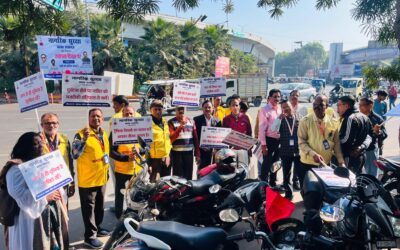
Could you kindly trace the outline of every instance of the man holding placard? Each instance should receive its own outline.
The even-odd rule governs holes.
[[[113,145],[112,133],[110,133],[109,139],[111,147],[110,153],[110,157],[116,161],[114,161],[115,167],[115,176],[116,180],[115,185],[115,214],[118,220],[122,214],[123,210],[123,194],[121,193],[121,189],[125,188],[125,183],[131,179],[131,177],[141,171],[142,167],[136,164],[135,159],[138,148],[135,144],[129,144]],[[140,115],[135,112],[134,107],[126,106],[122,109],[123,117],[140,117]]]
[[[213,110],[213,106],[210,100],[205,100],[202,104],[202,106],[203,114],[195,117],[193,118],[196,126],[198,140],[199,139],[201,138],[202,128],[203,126],[210,127],[221,127],[221,121],[216,118],[212,116]],[[208,165],[211,164],[212,153],[212,149],[206,148],[200,148],[200,162],[199,169],[203,168]]]
[[[181,106],[176,106],[176,116],[168,121],[168,124],[170,133],[170,137],[172,145],[171,157],[173,169],[173,174],[191,180],[193,173],[193,152],[198,163],[200,161],[199,140],[198,140],[196,128],[195,124],[192,120],[185,116],[185,108]]]
[[[107,230],[100,228],[104,215],[104,199],[106,188],[106,184],[108,180],[109,156],[109,141],[106,133],[101,126],[103,122],[103,114],[100,108],[94,108],[89,111],[89,127],[82,128],[75,136],[73,146],[73,156],[77,161],[77,171],[79,191],[81,206],[83,220],[85,227],[85,238],[84,243],[93,248],[101,248],[103,244],[96,236],[105,236],[109,234]]]
[[[42,142],[44,146],[43,149],[43,154],[46,154],[59,149],[69,169],[73,179],[75,175],[70,143],[66,135],[58,132],[59,125],[59,121],[58,116],[54,113],[44,113],[41,118],[41,126],[44,131],[40,134],[41,136]],[[67,193],[68,197],[73,196],[75,192],[75,188],[74,181],[67,186]]]

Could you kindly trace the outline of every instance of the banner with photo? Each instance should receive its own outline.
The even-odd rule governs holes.
[[[61,79],[63,74],[80,74],[93,75],[92,47],[90,38],[86,37],[49,36],[36,36],[37,40],[40,70],[43,72],[44,78],[48,80]]]

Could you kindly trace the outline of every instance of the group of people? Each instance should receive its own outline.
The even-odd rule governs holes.
[[[150,106],[153,139],[151,143],[148,162],[150,175],[150,181],[154,182],[163,176],[174,174],[192,180],[194,161],[200,169],[213,163],[215,150],[200,147],[200,140],[203,126],[224,127],[260,139],[263,157],[259,170],[258,179],[266,181],[272,186],[276,186],[276,174],[271,170],[273,165],[281,160],[283,168],[283,184],[286,198],[293,199],[291,180],[295,189],[301,189],[305,177],[311,168],[332,163],[342,167],[347,167],[356,173],[365,172],[376,176],[379,170],[372,164],[372,160],[378,157],[383,141],[387,136],[383,123],[383,118],[374,112],[375,101],[365,97],[360,100],[359,110],[355,108],[355,99],[351,96],[341,96],[337,105],[338,118],[328,103],[328,98],[323,95],[316,96],[311,109],[301,108],[298,101],[300,93],[296,90],[292,91],[288,100],[282,100],[280,89],[269,90],[267,105],[258,111],[253,133],[251,124],[252,120],[247,113],[248,105],[236,95],[229,97],[228,108],[221,107],[221,97],[216,97],[212,100],[205,100],[202,104],[202,114],[192,119],[185,115],[186,108],[180,106],[176,107],[175,117],[167,120],[163,117],[163,103],[159,100],[154,100]],[[104,215],[104,206],[106,186],[109,176],[113,176],[115,191],[115,214],[118,219],[123,214],[123,195],[121,191],[128,180],[143,169],[137,160],[138,145],[113,145],[112,132],[112,118],[108,134],[103,126],[104,120],[103,111],[99,108],[92,108],[88,114],[88,125],[78,131],[71,144],[66,135],[59,132],[59,120],[57,114],[51,113],[43,114],[41,118],[42,133],[29,132],[22,135],[12,150],[9,171],[5,173],[8,191],[21,209],[14,225],[7,228],[7,244],[10,249],[63,249],[68,247],[68,230],[67,215],[61,211],[68,205],[68,197],[73,196],[76,190],[74,182],[49,194],[45,199],[34,201],[17,165],[56,150],[60,150],[74,178],[75,174],[73,161],[76,160],[76,173],[83,221],[85,226],[84,243],[93,248],[101,248],[102,242],[97,238],[110,234],[107,230],[101,227]],[[140,116],[123,96],[113,97],[114,118]],[[318,208],[321,202],[321,195],[317,191],[303,194],[306,210]],[[251,152],[233,148],[241,155],[249,162]]]

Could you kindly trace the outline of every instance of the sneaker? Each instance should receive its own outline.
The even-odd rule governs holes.
[[[103,245],[103,243],[99,240],[96,238],[92,239],[89,239],[84,241],[84,244],[88,246],[93,249],[100,249]]]
[[[298,191],[301,190],[300,184],[299,180],[294,180],[293,183],[293,188]]]
[[[103,237],[108,236],[110,235],[110,231],[107,230],[102,228],[99,228],[97,232],[97,236],[99,237]]]

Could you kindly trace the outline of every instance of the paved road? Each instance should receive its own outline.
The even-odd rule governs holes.
[[[0,112],[4,120],[0,124],[0,128],[3,133],[0,146],[0,165],[4,165],[9,157],[9,154],[18,137],[23,133],[29,131],[38,131],[35,111],[31,111],[20,114],[17,104],[10,104],[8,105],[0,105]],[[76,131],[85,126],[88,109],[84,108],[63,107],[58,104],[53,104],[39,109],[39,116],[46,112],[56,112],[60,117],[61,131],[67,134],[70,139],[72,139]],[[79,249],[85,249],[82,244],[84,231],[80,208],[78,193],[70,199],[69,211],[70,217],[70,236],[71,244]],[[397,157],[399,153],[398,137],[399,120],[393,119],[387,123],[387,127],[389,136],[385,144],[384,151],[385,156]],[[113,214],[109,211],[109,207],[113,205],[114,196],[112,180],[108,182],[106,197],[106,212],[103,227],[111,229],[116,222]],[[293,216],[302,219],[303,208],[299,193],[295,191],[294,201],[296,204],[296,210]],[[240,244],[242,249],[256,249],[257,242],[248,243],[244,242]],[[248,227],[242,223],[232,228],[232,233],[239,232]],[[254,122],[256,116],[257,108],[251,107],[249,113]],[[114,111],[110,108],[104,109],[105,116],[108,120]],[[188,116],[192,117],[200,114],[200,111],[188,111]],[[2,233],[0,239],[0,250],[4,249],[4,241]],[[251,167],[256,166],[254,159],[251,164]],[[305,103],[301,105],[308,106],[311,104]],[[104,126],[108,129],[108,121]],[[132,105],[136,106],[139,104],[135,103]]]

